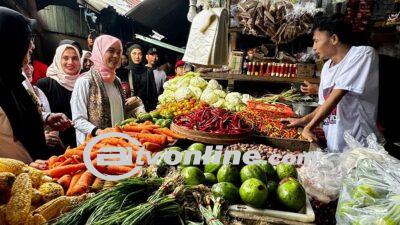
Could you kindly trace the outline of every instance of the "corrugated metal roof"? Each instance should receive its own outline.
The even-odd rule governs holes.
[[[118,14],[123,15],[124,15],[134,7],[140,3],[142,1],[140,0],[85,0],[85,2],[93,7],[97,10],[100,11],[103,9],[109,7],[107,6],[112,6],[116,10]]]

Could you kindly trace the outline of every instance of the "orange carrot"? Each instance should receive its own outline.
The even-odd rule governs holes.
[[[145,133],[150,134],[152,133],[148,130],[144,129],[139,133]]]
[[[52,168],[55,168],[61,165],[63,163],[61,162],[56,162],[54,163]]]
[[[72,187],[71,194],[72,195],[80,195],[87,192],[88,191],[90,186],[91,186],[94,179],[94,176],[89,171],[85,171],[80,177],[76,184]]]
[[[77,155],[73,155],[71,159],[72,159],[72,163],[75,164],[81,163],[82,162],[82,158],[81,157]]]
[[[81,170],[87,169],[84,163],[80,163],[78,164],[68,165],[62,166],[45,171],[48,176],[55,178],[59,178],[66,174],[73,174]]]
[[[73,158],[69,158],[67,159],[58,165],[59,166],[63,166],[71,164],[73,160],[71,159]]]
[[[144,146],[146,150],[153,152],[157,152],[161,150],[162,148],[161,146],[155,143],[150,142],[146,142],[142,145]]]
[[[82,158],[83,156],[83,151],[81,150],[79,150],[75,148],[73,149],[67,149],[64,154],[64,156],[68,158],[73,156],[76,155]]]
[[[118,175],[127,173],[131,171],[132,169],[132,168],[128,166],[124,166],[109,165],[106,169],[106,173],[112,175]]]
[[[99,191],[103,188],[104,184],[105,181],[100,178],[95,178],[95,179],[91,187],[92,192],[93,191],[97,191],[95,192]]]
[[[52,168],[54,164],[58,161],[58,157],[56,156],[51,156],[48,161],[48,164],[49,168]]]
[[[70,196],[72,192],[73,187],[74,187],[83,173],[83,171],[80,172],[74,175],[73,176],[70,183],[69,187],[67,191],[67,196]]]
[[[170,136],[176,139],[184,139],[185,137],[176,133],[171,131],[170,129],[166,128],[160,128],[155,130],[155,131],[159,132],[168,136]]]
[[[59,179],[56,181],[63,187],[64,191],[67,191],[71,182],[72,177],[70,176],[72,175],[65,175],[63,176]]]
[[[173,137],[169,136],[167,136],[167,139],[169,143],[173,143],[175,140]]]
[[[146,121],[142,124],[145,125],[154,125],[152,121]]]
[[[62,155],[58,157],[58,162],[63,162],[68,159],[63,155]]]
[[[138,134],[134,134],[134,137],[138,139],[143,139],[144,142],[150,142],[158,144],[162,146],[167,145],[168,143],[167,136],[165,135],[154,134],[150,134],[136,133]]]
[[[150,130],[150,131],[161,127],[157,125],[128,125],[130,126],[125,126],[123,129],[124,132],[139,132],[145,129],[146,130]]]

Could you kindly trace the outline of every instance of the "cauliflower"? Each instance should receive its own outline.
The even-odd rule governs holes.
[[[248,94],[243,94],[242,97],[242,102],[246,104],[247,104],[248,101],[254,98],[250,95]]]
[[[168,102],[175,102],[175,99],[174,94],[170,95],[172,94],[168,94],[165,93],[161,94],[158,98],[158,100],[160,104],[164,104]]]
[[[213,104],[219,100],[219,97],[212,91],[214,90],[206,89],[202,94],[200,100],[205,102],[210,105]]]
[[[222,90],[214,90],[214,92],[217,96],[218,95],[219,98],[225,98],[226,97],[226,93]]]
[[[191,89],[192,94],[196,99],[200,99],[203,91],[202,92],[201,88],[193,86],[189,86],[190,91]]]
[[[225,99],[221,98],[219,98],[218,101],[211,105],[214,107],[223,108],[223,107],[225,103]]]
[[[199,76],[197,76],[193,77],[190,81],[190,86],[197,87],[203,90],[204,89],[206,88],[208,84],[206,80],[205,80]]]
[[[229,103],[236,105],[237,105],[242,103],[242,99],[241,99],[242,97],[240,93],[236,92],[231,92],[233,93],[228,93],[225,98],[225,100]]]
[[[190,99],[192,96],[193,98],[193,93],[191,91],[188,87],[182,87],[178,89],[175,93],[175,100],[179,102],[180,101]]]
[[[218,90],[222,90],[222,86],[215,80],[213,79],[209,81],[207,87],[207,89]]]
[[[226,109],[231,111],[235,111],[236,109],[236,105],[228,102],[225,102],[224,107]]]

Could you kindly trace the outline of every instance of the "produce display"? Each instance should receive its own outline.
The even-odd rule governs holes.
[[[336,213],[337,224],[352,224],[375,225],[386,224],[384,225],[400,224],[400,196],[398,191],[400,174],[398,168],[398,162],[380,163],[372,159],[363,159],[357,163],[357,166],[345,180],[340,194],[338,206]]]
[[[181,115],[186,115],[192,112],[193,111],[207,106],[207,104],[205,103],[192,98],[192,99],[185,100],[177,102],[168,102],[164,104],[158,106],[157,111],[161,116],[166,117],[172,116],[173,117]]]
[[[271,137],[279,138],[292,139],[299,139],[301,136],[297,129],[298,128],[289,128],[279,120],[281,119],[276,117],[276,113],[272,113],[269,111],[254,109],[248,108],[240,113],[239,111],[240,118],[242,118],[245,122],[254,126],[255,130],[261,134]]]
[[[222,90],[222,86],[215,80],[211,80],[208,82],[199,76],[201,74],[193,73],[187,73],[185,76],[177,77],[164,83],[164,91],[162,95],[158,98],[160,105],[165,105],[166,103],[177,102],[193,99],[199,100],[211,106],[223,108],[232,111],[238,111],[242,110],[245,106],[246,102],[253,98],[247,94],[241,94],[237,92],[227,93]]]
[[[271,38],[271,40],[277,44],[287,43],[304,34],[311,32],[313,21],[313,17],[316,12],[315,5],[311,4],[299,5],[295,5],[289,1],[274,1],[270,0],[264,1],[251,0],[249,1],[244,1],[238,4],[240,10],[239,15],[241,20],[240,25],[244,27],[243,32],[247,34],[258,36],[267,36]]]
[[[185,115],[179,116],[174,119],[174,123],[179,126],[182,126],[192,130],[196,130],[205,132],[209,133],[222,134],[238,134],[250,132],[252,129],[252,127],[246,124],[239,118],[238,114],[232,113],[226,110],[218,108],[211,107],[207,107],[202,109],[197,110],[192,113]]]
[[[97,192],[104,188],[112,185],[96,177],[87,170],[83,160],[83,152],[90,139],[89,137],[85,143],[75,148],[67,149],[63,155],[59,156],[53,156],[46,160],[38,160],[31,164],[31,166],[44,171],[42,172],[52,178],[56,179],[58,184],[62,186],[61,190],[68,196],[75,196],[90,192]],[[121,132],[129,135],[139,140],[146,150],[153,152],[160,151],[181,137],[167,128],[163,128],[148,121],[144,123],[125,122],[122,127],[108,128],[102,132]],[[101,148],[106,146],[131,147],[133,151],[132,154],[132,161],[135,162],[137,157],[137,151],[140,148],[124,139],[113,137],[104,139],[95,144],[90,154],[93,164],[97,170],[104,174],[115,175],[120,175],[131,171],[134,165],[130,166],[109,165],[105,166],[101,165],[97,165],[96,158]],[[146,158],[142,156],[142,160],[146,163]]]
[[[287,102],[297,102],[306,101],[304,100],[308,98],[304,98],[302,94],[298,93],[296,90],[292,89],[291,89],[287,91],[283,91],[282,93],[278,94],[274,94],[268,95],[264,97],[257,99],[258,100],[266,103]]]
[[[64,191],[61,185],[53,181],[53,179],[40,170],[30,167],[22,162],[16,160],[5,158],[0,158],[0,224],[5,225],[43,224],[50,220],[55,218],[72,208],[87,197],[86,195],[71,197],[64,196]]]

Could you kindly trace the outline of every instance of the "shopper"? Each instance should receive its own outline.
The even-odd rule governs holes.
[[[152,67],[148,67],[143,64],[143,51],[140,45],[135,44],[129,48],[128,53],[129,51],[129,64],[128,68],[130,71],[129,77],[129,81],[131,88],[132,96],[136,96],[140,98],[143,102],[146,111],[150,111],[156,109],[158,95],[157,94],[157,89],[153,71],[155,69]],[[150,61],[153,62],[153,58],[155,61],[155,57],[151,56]]]
[[[300,119],[287,119],[290,127],[295,126],[304,126],[302,133],[303,137],[310,141],[316,141],[316,137],[313,131],[323,121],[323,128],[326,138],[329,151],[338,152],[342,152],[346,148],[346,144],[344,140],[344,132],[347,131],[361,143],[366,144],[366,137],[371,134],[379,134],[376,124],[379,89],[378,56],[372,47],[364,46],[355,47],[351,45],[351,27],[343,21],[341,16],[335,15],[331,17],[317,18],[314,27],[314,43],[313,47],[317,54],[322,58],[328,60],[324,65],[321,74],[321,82],[319,88],[319,102],[320,106],[312,113]]]
[[[165,72],[161,67],[160,65],[160,61],[158,53],[156,48],[150,48],[146,56],[146,58],[148,62],[147,66],[148,68],[152,68],[154,69],[153,72],[156,85],[157,92],[157,96],[161,95],[163,91],[163,85],[166,81],[167,80],[167,76]]]
[[[106,35],[102,35],[97,37],[94,43],[91,59],[95,65],[84,75],[77,80],[72,94],[71,101],[72,118],[75,124],[77,144],[82,144],[88,134],[95,136],[99,134],[105,128],[114,126],[124,120],[124,102],[123,93],[119,79],[116,79],[116,69],[120,66],[120,62],[122,53],[122,45],[120,40],[112,36]]]
[[[129,61],[127,56],[126,54],[122,54],[121,63],[120,69],[119,67],[116,72],[117,72],[117,77],[119,77],[120,78],[122,82],[128,82],[128,77],[129,71],[126,67],[129,65]]]
[[[67,44],[72,45],[76,48],[77,48],[78,51],[80,56],[82,56],[82,48],[80,44],[76,41],[68,39],[63,39],[65,40],[60,41],[58,45],[58,47],[62,45],[63,45]]]
[[[42,119],[39,109],[40,106],[33,100],[37,98],[33,94],[28,92],[22,84],[25,78],[22,74],[21,68],[27,64],[30,60],[30,55],[33,51],[32,32],[33,21],[26,18],[19,13],[8,8],[0,7],[0,52],[10,52],[14,53],[0,56],[0,66],[2,69],[0,75],[0,157],[6,157],[16,159],[28,163],[38,158],[45,159],[53,154],[47,150]],[[60,114],[49,114],[44,122],[54,129],[63,130],[71,125],[70,121]]]
[[[95,39],[97,38],[97,32],[94,30],[92,30],[89,34],[87,38],[87,46],[89,51],[92,51]]]
[[[52,62],[47,71],[47,77],[39,80],[37,85],[45,94],[48,98],[51,110],[58,113],[64,113],[68,118],[72,118],[70,103],[72,91],[73,91],[76,81],[80,75],[81,68],[80,57],[78,50],[75,46],[69,44],[65,44],[58,47]],[[65,146],[76,147],[75,133],[75,129],[72,127],[60,133],[60,137]]]
[[[81,58],[81,67],[82,65],[81,73],[85,73],[85,72],[89,71],[89,69],[93,66],[93,62],[90,60],[91,54],[92,56],[91,52],[84,50],[83,51]]]

